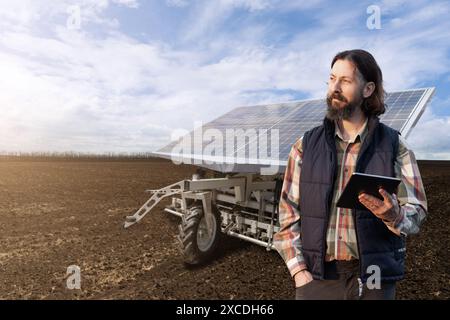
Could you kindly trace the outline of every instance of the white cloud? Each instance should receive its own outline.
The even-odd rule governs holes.
[[[185,7],[189,5],[189,2],[186,0],[165,0],[167,6],[172,7],[176,7],[181,8]]]
[[[423,6],[411,11],[406,15],[396,18],[392,19],[391,24],[393,28],[405,27],[409,25],[412,26],[419,24],[433,22],[446,16],[450,13],[450,4],[445,2],[440,2],[438,3],[433,3],[429,5]]]
[[[436,116],[428,107],[408,138],[408,143],[412,146],[417,158],[420,159],[445,159],[450,160],[450,116]]]
[[[199,1],[193,6],[191,15],[183,31],[182,41],[186,42],[203,41],[213,41],[221,33],[219,28],[228,28],[227,21],[237,9],[246,10],[249,16],[261,12],[270,12],[277,13],[281,12],[311,10],[313,8],[317,8],[323,5],[324,0],[313,0],[309,1],[297,0],[288,1],[282,0],[216,0],[212,1]],[[172,0],[174,2],[178,4],[179,0]],[[185,4],[184,0],[181,0],[181,3]],[[228,22],[231,24],[234,22]]]
[[[139,7],[139,3],[138,0],[112,0],[112,2],[121,5],[126,6],[132,8],[137,8]]]
[[[247,9],[252,12],[252,11],[256,11],[263,10],[267,8],[271,5],[271,1],[269,0],[221,0],[221,1],[224,6],[228,6],[236,8],[243,8]]]
[[[177,128],[190,129],[196,120],[206,122],[238,106],[291,100],[292,96],[286,93],[278,94],[275,90],[294,90],[311,97],[322,97],[325,93],[325,81],[332,56],[343,49],[362,47],[374,53],[383,70],[388,90],[406,89],[444,74],[450,66],[446,53],[449,28],[429,26],[421,31],[419,24],[410,34],[402,31],[400,26],[372,37],[356,32],[339,32],[347,22],[357,18],[360,13],[354,10],[332,13],[325,10],[316,14],[321,27],[299,33],[289,42],[278,45],[265,45],[269,28],[264,25],[249,25],[238,33],[213,32],[230,18],[236,8],[244,9],[251,13],[267,10],[284,10],[279,1],[209,1],[201,8],[185,1],[171,1],[172,5],[188,6],[197,20],[186,30],[185,40],[193,41],[207,39],[206,44],[181,46],[176,49],[163,42],[140,42],[121,32],[120,25],[104,14],[109,5],[117,4],[135,7],[139,5],[137,1],[86,1],[79,2],[86,22],[101,25],[105,32],[100,36],[89,27],[74,32],[65,28],[66,2],[54,7],[45,2],[31,1],[28,8],[17,5],[18,15],[12,15],[0,5],[0,84],[2,91],[0,98],[0,150],[24,151],[69,150],[97,152],[106,151],[150,151],[161,147],[169,141],[171,131]],[[426,113],[413,132],[410,141],[424,154],[429,151],[436,155],[446,145],[431,144],[434,127],[449,128],[449,120]],[[36,32],[35,25],[42,26],[42,16],[49,17],[44,32]],[[312,8],[295,1],[288,3],[299,10]],[[315,1],[312,5],[320,5],[320,1]],[[423,39],[429,39],[424,46]]]
[[[48,33],[52,31],[55,26],[55,21],[64,26],[72,14],[71,8],[78,8],[80,14],[82,29],[86,29],[87,26],[94,25],[101,25],[105,27],[115,29],[119,26],[117,20],[112,17],[107,17],[102,13],[113,4],[133,8],[138,8],[139,4],[137,0],[80,0],[75,2],[71,0],[48,1],[42,0],[22,0],[20,1],[4,1],[0,2],[0,24],[1,30],[26,32],[35,34],[40,33]]]

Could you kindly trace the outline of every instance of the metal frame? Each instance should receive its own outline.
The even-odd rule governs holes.
[[[282,160],[261,159],[245,158],[221,157],[205,156],[201,156],[193,154],[174,155],[170,153],[162,152],[152,152],[151,154],[162,158],[178,162],[180,163],[197,165],[206,168],[224,173],[254,173],[259,172],[263,167],[278,166],[278,173],[284,172],[287,162],[288,161]],[[197,164],[195,160],[201,160],[201,164]],[[211,161],[211,164],[206,163]]]
[[[184,188],[184,180],[173,184],[157,190],[145,190],[154,194],[147,200],[136,213],[131,216],[127,216],[125,222],[124,227],[127,228],[134,224],[138,222],[160,202],[164,198],[177,194],[181,193]]]
[[[276,185],[276,179],[280,179],[281,175],[267,176],[258,176],[254,174],[243,173],[226,178],[203,179],[197,180],[183,180],[158,190],[147,190],[153,194],[135,214],[127,217],[124,225],[125,229],[138,222],[158,204],[164,198],[172,195],[172,203],[163,210],[181,218],[186,213],[193,202],[201,202],[205,215],[213,215],[213,206],[220,212],[221,220],[221,231],[225,234],[245,240],[265,247],[269,250],[274,249],[272,242],[274,233],[280,228],[276,225],[278,218],[275,214],[276,208],[274,201],[274,192]],[[209,229],[211,219],[205,219]]]
[[[435,92],[435,88],[433,87],[431,88],[425,88],[417,89],[418,90],[423,90],[425,89],[425,91],[418,103],[416,105],[411,114],[406,121],[402,127],[400,131],[405,138],[406,139],[410,133],[411,131],[415,126],[425,110],[425,109]]]

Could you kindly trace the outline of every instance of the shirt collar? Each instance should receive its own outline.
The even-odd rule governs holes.
[[[352,140],[346,142],[353,143],[357,140],[358,136],[359,137],[361,141],[362,142],[363,142],[368,133],[368,129],[367,122],[368,124],[368,119],[366,116],[366,119],[363,125],[353,140]],[[335,127],[335,136],[338,136],[342,141],[346,141],[343,139],[343,135],[339,128],[337,121],[336,120],[334,121]]]

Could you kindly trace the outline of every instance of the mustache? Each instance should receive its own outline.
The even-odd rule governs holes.
[[[348,102],[346,98],[341,94],[339,92],[335,92],[333,93],[327,97],[330,102],[332,99],[336,99],[343,102]]]

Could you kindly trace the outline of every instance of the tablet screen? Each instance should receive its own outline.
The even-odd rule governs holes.
[[[360,203],[358,197],[360,193],[366,193],[383,200],[383,198],[379,192],[379,188],[382,188],[391,194],[397,193],[398,184],[402,181],[397,178],[384,176],[360,173],[357,172],[352,174],[350,179],[339,198],[337,205],[339,207],[354,209],[367,209],[364,205]]]

